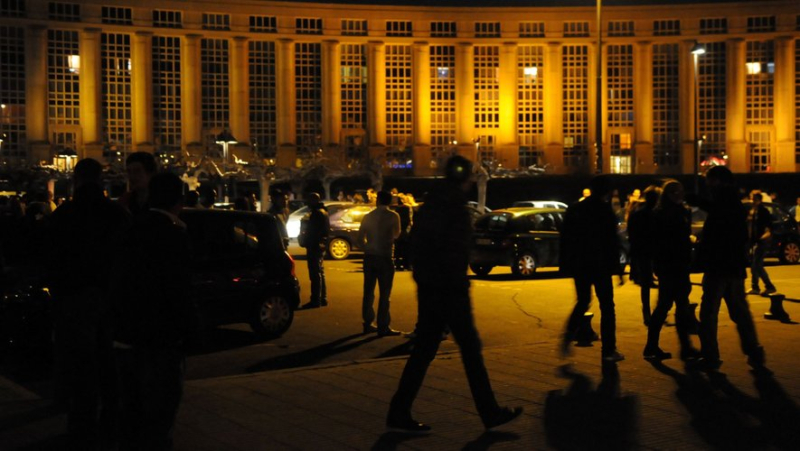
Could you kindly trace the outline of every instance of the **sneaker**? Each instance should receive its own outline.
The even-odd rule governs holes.
[[[431,430],[431,426],[419,422],[410,417],[400,419],[389,416],[386,423],[387,429],[397,432],[408,434],[428,434]]]
[[[363,326],[363,334],[367,334],[376,332],[378,331],[377,327],[371,324],[367,324]]]
[[[666,360],[672,358],[672,354],[664,351],[657,347],[655,348],[645,348],[643,355],[644,359],[649,361],[660,360]]]
[[[484,425],[487,430],[490,430],[496,427],[509,423],[519,417],[523,411],[523,407],[515,407],[513,408],[507,407],[500,408],[488,418],[484,420]]]
[[[746,292],[747,295],[757,295],[761,294],[761,291],[757,288],[753,288]]]
[[[602,359],[603,361],[608,362],[617,362],[625,360],[625,356],[621,353],[615,350],[616,351],[614,351],[610,353],[604,353]]]
[[[777,292],[777,291],[775,287],[771,287],[769,288],[765,288],[765,290],[759,294],[764,297],[770,297],[768,296]]]
[[[390,329],[382,330],[378,330],[376,334],[380,337],[393,336],[398,336],[402,334],[402,332],[389,328]]]

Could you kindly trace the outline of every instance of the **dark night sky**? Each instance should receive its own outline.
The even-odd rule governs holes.
[[[294,1],[314,3],[371,5],[391,5],[436,6],[459,7],[476,7],[480,6],[493,7],[518,7],[541,6],[592,6],[596,5],[596,0],[321,0],[289,0]],[[650,5],[661,4],[667,5],[684,4],[723,3],[755,3],[763,0],[743,0],[737,1],[725,0],[603,0],[602,5],[607,6],[642,5],[648,4]]]

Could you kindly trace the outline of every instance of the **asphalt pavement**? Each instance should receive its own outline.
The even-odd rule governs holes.
[[[646,334],[633,306],[621,307],[619,346],[628,358],[617,365],[601,366],[599,345],[575,348],[571,357],[562,360],[557,351],[557,337],[547,333],[528,341],[484,348],[484,356],[500,404],[525,407],[522,418],[493,432],[485,432],[473,405],[459,354],[451,341],[433,363],[414,407],[414,417],[434,427],[430,435],[419,437],[385,431],[384,422],[390,399],[396,387],[410,344],[404,337],[382,338],[384,346],[397,351],[387,357],[314,364],[299,368],[273,369],[244,375],[188,380],[176,427],[175,444],[177,450],[318,450],[371,449],[375,450],[540,449],[800,449],[800,361],[797,356],[798,323],[766,320],[763,315],[770,303],[764,298],[750,296],[751,307],[772,374],[752,372],[739,348],[737,330],[722,307],[719,333],[723,365],[719,373],[688,372],[677,358],[653,365],[640,357]],[[66,418],[44,398],[0,377],[0,449],[57,449]],[[773,277],[787,298],[783,305],[790,318],[800,321],[800,267],[779,267]],[[662,348],[677,353],[675,329],[668,327],[662,331]],[[342,337],[342,345],[376,340],[374,336],[353,334]],[[621,287],[622,299],[635,294],[635,286]]]

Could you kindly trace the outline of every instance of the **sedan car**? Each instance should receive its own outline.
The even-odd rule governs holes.
[[[473,246],[470,257],[470,267],[475,274],[480,276],[487,275],[496,266],[510,266],[512,273],[517,276],[531,277],[539,267],[557,266],[559,258],[559,230],[563,221],[564,209],[550,208],[522,208],[518,207],[492,211],[476,219]]]
[[[308,206],[303,206],[292,212],[288,217],[286,226],[288,235],[291,240],[296,240],[300,230],[300,222],[304,216],[306,216],[309,212]],[[328,211],[329,217],[344,209],[357,205],[352,202],[334,201],[323,202]]]
[[[375,209],[375,205],[359,204],[337,211],[329,216],[330,224],[330,232],[328,244],[328,255],[331,259],[338,260],[346,259],[350,256],[352,251],[360,248],[358,241],[358,232],[364,216],[368,213]]]

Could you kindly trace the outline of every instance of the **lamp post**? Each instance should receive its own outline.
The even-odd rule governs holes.
[[[230,144],[236,144],[237,142],[236,138],[234,137],[228,129],[224,129],[221,133],[216,136],[216,144],[221,145],[223,149],[223,161],[225,164],[229,163],[229,153],[228,148]]]
[[[693,57],[694,104],[693,107],[693,138],[694,144],[693,148],[694,152],[695,193],[699,193],[700,148],[699,125],[699,84],[698,61],[699,56],[705,54],[706,51],[704,46],[696,42],[690,51]]]
[[[596,0],[596,24],[597,30],[596,61],[596,106],[595,110],[596,116],[595,118],[596,122],[596,172],[600,175],[603,171],[602,126],[602,27],[601,22],[602,0]]]

